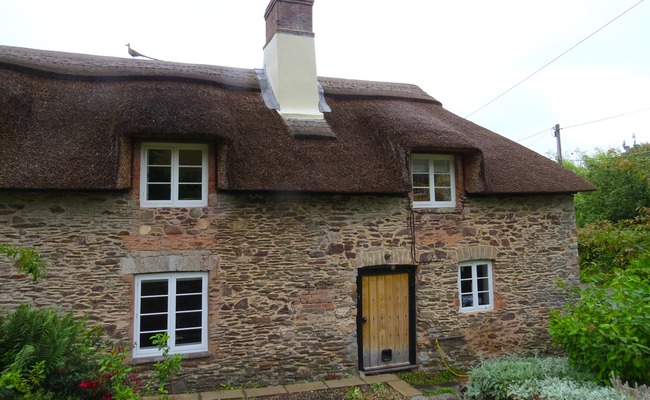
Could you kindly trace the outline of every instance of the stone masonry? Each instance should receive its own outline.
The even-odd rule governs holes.
[[[219,193],[206,208],[140,209],[131,192],[94,192],[82,193],[5,191],[0,194],[0,242],[39,248],[52,265],[44,281],[36,284],[16,273],[11,262],[0,258],[0,304],[9,309],[25,302],[88,315],[90,322],[100,323],[109,336],[129,343],[132,339],[134,274],[165,271],[209,271],[209,352],[185,361],[182,379],[192,390],[215,389],[221,383],[241,384],[251,380],[260,384],[287,383],[357,373],[356,286],[357,269],[389,264],[413,265],[416,270],[417,362],[424,368],[439,369],[442,365],[434,339],[456,337],[440,342],[450,363],[465,363],[480,356],[506,352],[548,351],[547,319],[549,310],[566,300],[554,281],[577,282],[577,253],[572,196],[480,197],[465,199],[455,211],[411,210],[407,196]],[[492,259],[496,309],[472,313],[458,313],[458,262],[477,259]]]

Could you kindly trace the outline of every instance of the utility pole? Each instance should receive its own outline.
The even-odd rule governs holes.
[[[560,129],[560,125],[556,124],[554,128],[554,136],[556,137],[557,151],[556,158],[558,163],[562,165],[562,153],[561,144]]]

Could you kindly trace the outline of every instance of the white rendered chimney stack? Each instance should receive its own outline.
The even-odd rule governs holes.
[[[290,119],[313,120],[324,119],[323,113],[319,109],[319,97],[316,67],[314,35],[312,31],[312,8],[314,0],[271,0],[265,12],[266,28],[266,44],[264,48],[264,66],[272,90],[279,105],[279,113],[285,118]]]

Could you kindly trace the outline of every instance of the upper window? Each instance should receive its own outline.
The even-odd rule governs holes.
[[[207,351],[207,273],[167,273],[140,275],[136,276],[134,350],[134,357],[153,356],[162,355],[157,346],[152,343],[151,337],[157,334],[166,332],[170,338],[168,343],[171,353],[185,353]]]
[[[460,307],[461,312],[494,309],[494,300],[492,276],[492,266],[490,261],[473,261],[460,264],[459,269],[459,285]]]
[[[450,155],[440,155],[412,154],[413,203],[414,207],[456,207],[455,190],[454,156]]]
[[[143,143],[141,157],[140,192],[141,206],[145,207],[186,206],[206,206],[208,191],[208,146],[204,144],[153,143]]]

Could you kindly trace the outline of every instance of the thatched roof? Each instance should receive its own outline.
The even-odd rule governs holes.
[[[566,193],[594,189],[589,183],[544,157],[488,130],[446,111],[439,102],[413,85],[325,78],[318,78],[332,112],[325,113],[326,124],[309,125],[287,122],[264,104],[254,70],[85,55],[0,46],[0,188],[41,189],[125,189],[131,186],[133,141],[158,139],[216,143],[218,151],[218,190],[273,190],[354,193],[405,193],[411,190],[408,155],[417,151],[452,153],[462,157],[467,192],[477,194],[516,193]]]

